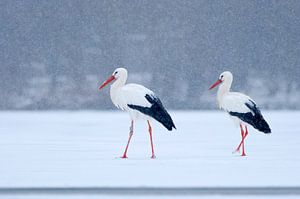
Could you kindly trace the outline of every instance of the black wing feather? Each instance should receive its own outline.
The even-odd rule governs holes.
[[[263,117],[260,110],[255,103],[251,100],[248,100],[250,101],[245,103],[245,104],[252,112],[243,113],[235,112],[229,112],[230,115],[238,117],[238,118],[247,123],[251,125],[256,129],[262,132],[267,133],[271,133],[271,130],[268,124]]]
[[[151,107],[145,107],[137,105],[129,104],[128,103],[128,107],[139,111],[144,114],[152,117],[162,124],[164,126],[170,131],[174,128],[176,129],[176,128],[173,121],[171,117],[164,107],[163,107],[162,103],[158,97],[152,95],[146,94],[145,97],[147,100],[151,105]]]

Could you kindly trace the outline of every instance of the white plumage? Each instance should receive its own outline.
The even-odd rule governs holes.
[[[250,102],[248,101],[250,100],[254,102],[250,97],[241,93],[235,92],[226,92],[222,97],[220,103],[220,107],[227,112],[235,112],[244,113],[251,112],[254,116],[254,113],[246,106],[245,105],[246,102]],[[239,119],[240,124],[245,122]],[[219,90],[221,87],[220,85],[220,87]]]
[[[155,94],[152,91],[141,85],[135,84],[126,84],[126,85],[119,87],[115,87],[113,84],[110,89],[110,93],[111,99],[114,105],[119,108],[123,110],[126,110],[130,115],[131,119],[135,120],[138,119],[150,119],[150,117],[136,110],[132,109],[128,107],[128,104],[132,104],[141,106],[146,107],[151,107],[151,105],[145,98],[146,94],[153,95]]]

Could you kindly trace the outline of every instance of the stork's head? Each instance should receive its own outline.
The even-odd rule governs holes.
[[[111,82],[115,80],[123,78],[124,79],[128,78],[127,77],[127,70],[124,68],[119,68],[115,69],[115,70],[109,78],[108,76],[108,79],[102,83],[103,84],[99,87],[99,91],[101,89]]]
[[[225,84],[229,84],[231,85],[233,78],[233,76],[231,72],[230,71],[226,71],[222,73],[221,73],[218,80],[213,84],[210,86],[209,90],[210,90],[222,83]]]

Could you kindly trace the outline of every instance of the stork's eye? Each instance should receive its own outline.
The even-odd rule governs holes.
[[[114,74],[115,75],[119,72],[117,71],[115,71]]]
[[[222,74],[220,78],[221,78],[222,80],[223,76]]]

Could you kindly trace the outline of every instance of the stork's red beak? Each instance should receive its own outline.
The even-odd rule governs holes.
[[[103,82],[101,86],[99,87],[99,91],[100,90],[108,84],[114,80],[115,80],[115,78],[112,74],[107,80]]]
[[[215,87],[221,83],[222,81],[223,80],[218,79],[215,83],[210,86],[209,90],[213,89]]]

